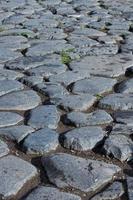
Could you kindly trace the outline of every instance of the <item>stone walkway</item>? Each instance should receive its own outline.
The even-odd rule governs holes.
[[[113,1],[107,0],[0,0],[0,200],[133,200],[133,95],[133,0],[117,0]]]

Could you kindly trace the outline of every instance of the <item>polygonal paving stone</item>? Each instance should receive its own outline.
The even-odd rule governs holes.
[[[126,111],[127,110],[133,110],[133,95],[131,94],[124,94],[114,93],[116,94],[111,94],[107,96],[100,100],[99,107],[105,109],[120,110]]]
[[[43,77],[39,76],[25,76],[27,77],[22,77],[21,80],[21,82],[30,87],[32,87],[43,82]]]
[[[49,76],[61,74],[66,71],[67,68],[66,65],[62,64],[53,64],[55,63],[52,64],[39,66],[39,67],[28,70],[28,74],[32,75],[33,76],[40,76],[46,78],[51,77]]]
[[[36,108],[31,111],[31,116],[28,122],[28,124],[34,128],[39,129],[37,128],[42,128],[47,127],[52,129],[56,129],[58,125],[58,123],[60,119],[60,115],[56,107],[57,106],[51,105],[43,105],[45,106],[40,106]]]
[[[92,107],[96,100],[96,97],[93,96],[88,94],[85,94],[81,95],[62,95],[58,96],[58,98],[52,100],[52,103],[56,103],[55,104],[60,106],[62,108],[67,111],[73,110],[78,111],[85,111],[91,107]]]
[[[57,99],[61,96],[59,95],[68,95],[69,93],[61,84],[57,83],[45,82],[46,83],[41,83],[36,85],[35,88],[36,90],[45,95],[51,98]]]
[[[38,106],[41,101],[40,98],[37,94],[37,93],[31,90],[27,90],[25,91],[18,91],[10,93],[0,97],[0,110],[19,110],[17,111],[23,110],[21,111],[29,110],[37,106]]]
[[[117,92],[122,93],[131,93],[132,95],[133,91],[133,79],[128,79],[130,80],[127,80],[123,82],[120,84],[119,85],[117,89]]]
[[[114,120],[112,118],[106,111],[102,110],[97,110],[91,113],[74,112],[68,113],[66,117],[65,122],[67,124],[73,124],[77,127],[87,126],[92,125],[90,126],[97,125],[101,125],[110,123]]]
[[[76,128],[74,129],[69,131],[63,135],[62,139],[63,141],[63,146],[66,148],[73,150],[80,151],[84,151],[91,150],[99,144],[103,139],[105,135],[105,133],[102,129],[101,127],[92,127],[86,126],[88,127]]]
[[[110,156],[111,155],[112,155],[119,160],[124,161],[129,161],[133,159],[133,143],[131,139],[127,136],[120,134],[111,134],[106,140],[104,144],[104,148],[106,152],[106,154]]]
[[[15,80],[0,80],[0,96],[4,95],[11,92],[24,89],[24,85]]]
[[[73,46],[69,44],[67,44],[65,40],[45,40],[39,44],[36,45],[29,48],[27,54],[25,55],[30,56],[43,56],[54,53],[58,53],[62,51],[62,50],[66,50],[65,51],[73,48]]]
[[[0,49],[0,63],[3,63],[7,61],[13,60],[17,58],[22,57],[22,54],[18,52],[14,52],[9,49],[3,47],[3,48]]]
[[[61,188],[71,188],[77,189],[84,192],[93,192],[98,189],[110,182],[116,173],[121,171],[121,170],[118,166],[110,164],[104,163],[106,162],[92,160],[90,159],[86,159],[62,153],[57,153],[59,154],[53,154],[47,157],[43,158],[42,159],[42,163],[45,169],[47,174],[50,181],[58,187]]]
[[[16,113],[10,112],[6,112],[2,111],[4,112],[0,112],[0,129],[2,127],[6,127],[18,124],[19,122],[23,121],[23,117],[20,115]]]
[[[114,85],[116,84],[116,80],[114,79],[99,77],[90,77],[92,78],[77,81],[74,85],[73,89],[73,93],[78,94],[86,93],[88,94],[95,95],[100,94],[111,91],[112,90]]]
[[[50,82],[57,83],[61,83],[65,85],[66,86],[70,85],[72,83],[82,79],[90,77],[90,74],[89,74],[84,71],[79,73],[80,72],[67,71],[58,75],[52,76],[49,78]]]
[[[123,188],[122,183],[118,182],[114,182],[114,183],[102,192],[98,193],[97,195],[90,199],[93,200],[114,200],[118,199],[117,200],[121,198],[122,197],[124,193],[124,189]]]
[[[12,140],[17,142],[18,143],[22,141],[25,137],[35,131],[32,127],[23,125],[19,125],[21,126],[17,126],[2,128],[0,128],[0,135],[5,136],[6,136]]]
[[[0,194],[1,198],[6,200],[9,199],[18,199],[20,198],[28,192],[38,184],[38,175],[37,170],[34,166],[27,162],[17,157],[10,155],[11,156],[7,156],[0,159]]]
[[[126,68],[127,68],[133,65],[133,56],[128,54],[117,54],[119,55],[109,56],[86,56],[78,61],[74,61],[70,63],[70,68],[75,71],[86,71],[86,73],[90,73],[92,75],[96,75],[104,77],[117,77],[125,73]]]
[[[133,111],[118,111],[114,113],[113,116],[116,122],[128,125],[129,126],[133,126]]]
[[[46,128],[39,130],[35,132],[34,133],[29,135],[24,141],[23,146],[25,150],[26,148],[26,152],[29,154],[44,154],[54,150],[56,150],[56,148],[57,148],[59,144],[58,140],[59,134],[54,131],[49,129],[49,128]]]
[[[13,80],[18,79],[24,76],[22,75],[24,74],[17,72],[5,69],[1,69],[0,72],[0,80]]]
[[[132,200],[133,198],[133,189],[132,191],[133,185],[133,177],[127,176],[127,182],[128,190],[128,194],[129,200]]]
[[[80,200],[82,199],[78,196],[70,193],[62,192],[56,188],[50,187],[39,186],[39,187],[31,192],[24,200]]]
[[[0,158],[8,154],[9,153],[9,149],[6,143],[4,142],[0,139]]]

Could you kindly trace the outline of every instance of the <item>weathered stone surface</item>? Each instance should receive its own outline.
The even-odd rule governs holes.
[[[87,126],[92,125],[92,126],[95,125],[99,125],[111,123],[113,120],[111,116],[106,112],[103,110],[97,110],[93,112],[88,114],[89,113],[75,112],[68,113],[66,118],[65,121],[66,124],[73,124],[77,127]]]
[[[43,77],[39,76],[25,76],[27,77],[22,77],[21,82],[30,87],[32,87],[43,82]]]
[[[44,82],[46,83],[41,83],[36,85],[35,89],[46,96],[48,96],[48,97],[56,99],[57,97],[57,99],[60,98],[61,94],[62,96],[64,95],[68,95],[69,93],[66,89],[65,87],[58,83]]]
[[[34,190],[29,194],[27,198],[23,199],[26,200],[37,200],[35,199],[40,200],[53,200],[57,199],[62,200],[80,200],[82,199],[78,196],[70,193],[62,192],[59,190],[55,188],[51,187],[49,187],[39,186],[38,188]]]
[[[10,155],[11,156],[7,156],[0,159],[0,196],[4,199],[16,199],[17,193],[19,199],[25,193],[29,191],[37,185],[37,181],[36,179],[38,175],[37,170],[34,166],[23,160],[17,157]],[[28,183],[32,181],[32,184],[28,184]],[[22,191],[23,189],[24,193]]]
[[[6,143],[4,142],[0,139],[0,158],[8,154],[9,153],[9,149]]]
[[[114,182],[114,183],[102,192],[97,194],[97,195],[90,199],[93,200],[108,200],[106,199],[110,200],[113,200],[118,199],[122,197],[124,193],[124,189],[123,188],[122,183],[118,182]]]
[[[127,136],[120,134],[111,134],[106,140],[104,144],[104,148],[106,152],[107,155],[112,155],[116,158],[122,161],[129,161],[133,159],[133,143],[131,139]]]
[[[118,92],[126,94],[131,93],[132,95],[133,91],[133,79],[128,79],[130,80],[127,80],[123,82],[118,86],[117,91]]]
[[[133,134],[133,126],[129,126],[122,124],[115,124],[117,125],[113,126],[111,134],[115,134],[113,135],[118,134],[123,134],[129,136]]]
[[[21,90],[24,88],[24,85],[15,80],[0,80],[0,96],[1,96],[14,91]]]
[[[60,119],[60,115],[56,107],[57,106],[51,105],[43,105],[45,106],[40,106],[31,111],[31,116],[28,122],[28,124],[34,128],[39,129],[37,128],[42,128],[47,127],[52,129],[56,129],[58,125],[58,123]]]
[[[96,97],[93,96],[88,94],[85,94],[81,95],[59,95],[58,98],[52,100],[52,102],[56,104],[57,105],[58,105],[62,108],[67,111],[75,110],[76,111],[85,111],[91,107],[93,106],[93,105],[96,101]]]
[[[125,124],[129,126],[133,126],[133,111],[118,111],[114,113],[113,116],[116,122]]]
[[[133,183],[133,177],[127,176],[127,180],[128,192],[129,200],[132,200],[133,196],[133,189],[132,191]]]
[[[116,80],[114,79],[105,78],[101,77],[90,77],[92,78],[77,81],[74,85],[73,89],[73,93],[78,94],[86,93],[88,94],[95,95],[100,94],[111,91],[112,90],[114,85],[116,84]]]
[[[4,63],[4,62],[12,60],[17,58],[22,57],[22,54],[18,52],[15,52],[9,49],[3,47],[3,48],[0,49],[0,63]]]
[[[90,77],[90,74],[86,73],[85,71],[81,72],[66,71],[66,72],[59,74],[60,75],[51,76],[49,80],[54,83],[61,83],[65,85],[66,86],[70,85],[72,83],[82,79]]]
[[[59,134],[54,131],[49,129],[49,128],[46,128],[39,130],[29,135],[24,141],[23,146],[25,150],[26,148],[26,152],[29,154],[44,154],[54,150],[56,150],[56,147],[57,149],[59,143],[58,140]]]
[[[21,142],[24,138],[33,132],[34,132],[34,129],[32,127],[23,125],[18,125],[20,126],[15,126],[3,128],[0,128],[0,135],[5,136],[6,136],[12,140],[17,142],[17,143]]]
[[[21,110],[26,111],[24,110],[29,110],[39,105],[40,101],[41,101],[39,95],[38,97],[37,93],[31,90],[28,90],[24,91],[18,91],[10,93],[0,97],[0,110]]]
[[[0,72],[0,80],[13,80],[18,79],[24,76],[23,75],[23,74],[18,72],[12,71],[5,69],[1,69]]]
[[[50,181],[58,187],[61,188],[70,188],[79,189],[80,191],[87,192],[93,192],[98,189],[105,185],[112,180],[113,177],[115,173],[120,172],[121,170],[118,166],[110,164],[105,163],[101,161],[97,161],[88,159],[86,161],[86,159],[74,156],[67,154],[59,153],[57,154],[53,154],[47,157],[43,158],[42,159],[42,163],[45,168],[47,174]]]
[[[124,110],[122,111],[126,110],[124,111],[129,110],[133,110],[133,95],[131,94],[111,94],[107,96],[100,100],[99,107],[102,108],[106,109],[119,110]]]
[[[92,75],[96,75],[106,77],[117,77],[125,73],[125,71],[128,67],[132,66],[133,62],[133,56],[128,54],[117,54],[119,55],[109,56],[86,56],[78,61],[74,61],[70,63],[70,68],[75,71],[81,71],[85,70],[87,72],[85,73],[89,73]]]
[[[65,134],[64,134],[62,138],[63,142],[63,146],[66,148],[73,150],[80,151],[84,151],[91,150],[99,144],[103,139],[105,135],[105,132],[101,129],[103,128],[94,126],[96,127],[90,126],[92,127],[86,126],[88,127],[76,128],[74,129],[69,131]]]
[[[2,127],[6,127],[18,124],[19,122],[23,121],[23,117],[20,115],[16,113],[10,112],[6,112],[2,111],[4,112],[0,112],[0,129]]]

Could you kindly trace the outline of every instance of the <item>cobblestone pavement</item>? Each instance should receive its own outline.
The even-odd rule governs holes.
[[[133,200],[133,86],[133,0],[117,0],[113,1],[107,0],[0,0],[0,200]]]

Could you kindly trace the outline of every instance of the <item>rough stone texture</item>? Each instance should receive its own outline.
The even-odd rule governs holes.
[[[113,135],[118,134],[131,135],[133,134],[133,126],[129,126],[122,124],[115,124],[117,125],[113,126],[111,134],[115,134]]]
[[[56,129],[58,125],[58,123],[60,119],[60,115],[56,107],[57,106],[51,105],[43,105],[45,106],[40,106],[31,111],[31,116],[28,122],[28,124],[34,128],[38,129],[41,128],[47,127],[52,129]]]
[[[111,123],[113,120],[111,116],[106,112],[103,110],[97,110],[91,113],[74,112],[68,113],[66,117],[65,122],[67,124],[73,124],[77,127],[86,126],[92,125],[91,126],[95,125],[99,125]]]
[[[17,196],[21,197],[22,195],[22,188],[25,188],[25,192],[31,191],[30,190],[34,187],[35,187],[37,183],[36,181],[33,181],[37,177],[38,175],[36,168],[32,165],[25,161],[20,159],[20,158],[10,155],[11,156],[7,156],[0,159],[0,195],[1,195],[3,199],[11,199],[15,198],[18,193],[20,194]],[[32,181],[34,182],[26,187],[26,184],[31,181]]]
[[[54,131],[47,128],[45,128],[40,130],[39,130],[29,135],[24,141],[23,145],[26,150],[27,153],[30,154],[44,154],[56,149],[57,148],[59,143],[58,140],[58,133],[57,133]]]
[[[21,142],[24,138],[33,132],[34,132],[34,129],[32,127],[23,125],[18,125],[20,126],[15,126],[3,128],[0,128],[0,135],[5,136],[6,136],[12,140],[17,142],[17,143]]]
[[[113,179],[114,174],[121,171],[121,169],[117,166],[110,164],[105,163],[101,161],[96,161],[82,158],[74,156],[68,154],[58,153],[59,154],[54,154],[42,159],[42,163],[45,168],[47,174],[50,181],[58,187],[61,188],[69,188],[71,187],[75,189],[79,189],[80,191],[87,192],[93,192],[98,189],[105,185]],[[55,173],[56,170],[56,175]]]
[[[0,112],[0,129],[2,127],[6,127],[18,124],[19,122],[23,121],[23,117],[21,115],[11,112]]]
[[[78,81],[74,84],[73,91],[73,93],[80,94],[85,93],[93,95],[101,94],[107,92],[108,92],[112,90],[114,85],[116,84],[116,80],[114,79],[105,78],[101,77],[91,77],[91,78]]]
[[[106,199],[110,200],[113,200],[118,199],[122,197],[124,193],[124,189],[123,188],[122,183],[118,182],[115,182],[104,191],[98,194],[92,198],[90,199],[93,200],[108,200]]]
[[[127,182],[128,190],[129,200],[132,200],[133,196],[133,189],[132,191],[133,183],[133,177],[131,177],[127,176]]]
[[[126,94],[131,93],[132,95],[133,91],[133,79],[129,79],[129,80],[123,82],[118,86],[117,91],[118,92]]]
[[[105,97],[101,100],[100,99],[99,107],[102,108],[106,109],[119,110],[133,110],[133,95],[131,94],[111,94]]]
[[[85,111],[91,107],[92,107],[95,102],[96,102],[96,98],[93,96],[88,94],[85,94],[81,95],[61,95],[51,101],[54,103],[57,105],[58,105],[62,108],[67,111],[71,110],[80,111]]]
[[[119,112],[115,112],[113,116],[115,117],[113,118],[117,121],[116,122],[128,125],[129,126],[133,126],[133,111],[117,111]]]
[[[23,84],[22,84],[15,80],[1,80],[0,83],[0,96],[1,96],[14,91],[21,90],[24,88]]]
[[[71,193],[62,192],[59,190],[55,188],[51,187],[45,187],[41,186],[31,192],[28,196],[28,197],[23,200],[53,200],[57,199],[62,200],[81,200],[81,198],[79,196],[71,194]]]
[[[5,69],[1,69],[0,72],[0,80],[13,80],[18,79],[24,76],[23,75],[23,74],[18,72],[12,71]]]
[[[103,139],[105,135],[105,132],[101,129],[103,128],[98,127],[94,126],[96,127],[91,126],[93,127],[86,126],[88,127],[77,128],[69,131],[65,134],[64,134],[62,138],[63,140],[63,145],[64,147],[72,150],[83,151],[91,150],[99,144]]]
[[[26,111],[24,110],[29,110],[39,105],[40,101],[40,97],[37,94],[37,93],[31,90],[27,90],[25,91],[18,91],[10,93],[0,97],[0,110],[19,110],[17,111],[21,110]]]
[[[107,155],[112,155],[119,160],[124,161],[129,161],[133,159],[133,143],[131,139],[127,136],[120,134],[115,134],[117,135],[111,134],[106,140],[104,144],[104,148],[106,152]]]
[[[4,142],[0,139],[0,158],[8,154],[9,153],[9,149],[6,143]]]

